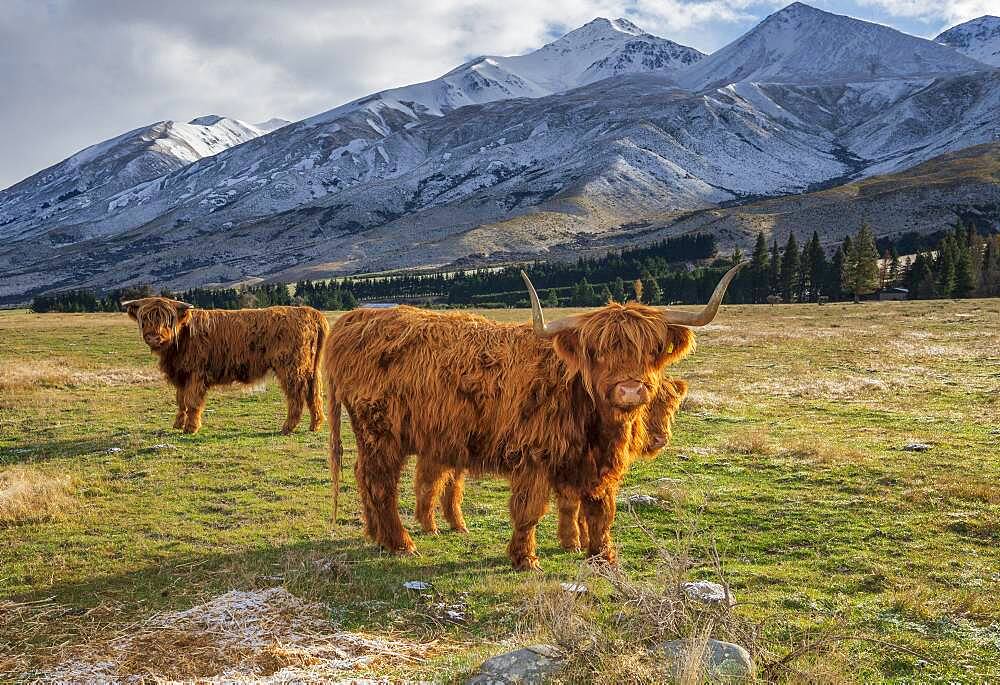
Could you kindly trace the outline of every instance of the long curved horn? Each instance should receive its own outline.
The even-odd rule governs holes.
[[[700,312],[692,312],[663,309],[661,314],[667,323],[695,327],[707,325],[714,319],[728,287],[739,271],[751,261],[747,260],[732,267],[722,278],[716,287],[708,303]]]
[[[538,336],[545,338],[551,337],[561,331],[572,327],[576,325],[577,315],[571,315],[550,323],[546,324],[539,299],[536,290],[530,280],[525,271],[521,270],[521,276],[528,290],[532,309],[532,315],[533,329]]]

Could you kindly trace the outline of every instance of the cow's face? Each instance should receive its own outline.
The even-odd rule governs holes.
[[[555,351],[566,363],[571,374],[579,374],[588,392],[597,404],[615,413],[636,411],[651,403],[660,391],[663,368],[687,355],[694,348],[694,335],[688,328],[666,324],[658,310],[639,304],[632,303],[625,305],[611,304],[581,316],[573,328],[559,332],[553,339]]]
[[[181,329],[190,320],[192,305],[162,297],[150,297],[121,303],[129,317],[138,322],[144,342],[155,352],[161,352],[174,344]]]
[[[587,391],[603,414],[618,418],[647,406],[659,391],[662,369],[689,353],[694,348],[694,336],[689,326],[705,326],[714,319],[728,286],[740,269],[750,262],[742,262],[732,268],[723,276],[705,307],[699,312],[679,311],[631,303],[625,305],[610,303],[591,312],[565,317],[547,325],[535,288],[522,270],[522,276],[528,289],[532,309],[533,329],[538,336],[552,340],[554,349],[566,364],[569,376],[580,376]]]
[[[652,458],[668,444],[671,434],[671,426],[673,418],[687,393],[687,383],[682,380],[664,378],[661,383],[659,391],[649,406],[646,421],[647,440],[642,456],[646,458]]]

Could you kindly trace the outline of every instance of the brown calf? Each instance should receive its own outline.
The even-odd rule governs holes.
[[[304,405],[308,406],[311,417],[310,430],[317,430],[322,422],[321,390],[318,369],[320,350],[329,331],[329,323],[320,312],[309,307],[275,307],[234,311],[194,309],[190,304],[160,297],[151,297],[121,303],[130,317],[138,322],[144,340],[159,359],[159,367],[171,385],[175,386],[178,409],[174,427],[193,434],[200,429],[207,390],[213,386],[235,383],[252,383],[261,379],[270,371],[274,372],[286,397],[289,412],[281,432],[288,435],[299,423]]]

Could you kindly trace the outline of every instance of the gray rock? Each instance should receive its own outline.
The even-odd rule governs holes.
[[[656,506],[658,503],[658,499],[653,496],[642,494],[635,494],[625,498],[625,503],[634,506]]]
[[[741,646],[731,643],[710,639],[705,644],[703,659],[705,666],[705,676],[713,681],[728,682],[735,682],[750,676],[753,671],[753,663],[749,652]],[[695,640],[687,639],[669,641],[661,644],[655,651],[663,654],[668,662],[668,672],[674,677],[680,677],[690,650],[698,644]]]
[[[930,450],[933,447],[929,444],[918,442],[911,442],[906,444],[903,448],[904,451],[922,452]]]
[[[406,589],[418,591],[427,590],[431,589],[432,585],[423,581],[407,581],[403,583],[403,587]]]
[[[495,656],[483,663],[478,674],[466,681],[466,685],[506,685],[511,684],[534,685],[546,682],[548,678],[561,668],[561,663],[558,650],[551,645],[539,644]]]
[[[732,597],[727,595],[726,591],[724,586],[718,583],[705,580],[685,583],[682,587],[683,591],[688,598],[708,604],[726,604],[730,605],[734,604]]]

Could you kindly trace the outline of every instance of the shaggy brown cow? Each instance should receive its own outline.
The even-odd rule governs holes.
[[[418,454],[414,484],[416,504],[415,515],[425,533],[437,533],[437,527],[433,517],[439,499],[443,515],[454,531],[467,532],[461,509],[464,487],[464,473],[442,470],[438,463],[420,459]],[[652,459],[669,442],[674,417],[687,393],[688,385],[684,380],[664,378],[658,393],[650,405],[646,419],[647,443],[638,459]],[[564,494],[557,498],[559,516],[558,533],[561,544],[565,549],[577,550],[589,543],[585,518],[581,515],[579,499]]]
[[[695,336],[687,326],[703,326],[713,319],[727,287],[742,264],[726,273],[702,312],[680,312],[636,304],[611,304],[546,325],[537,294],[525,275],[533,310],[533,325],[502,324],[473,314],[431,312],[403,306],[384,310],[359,309],[346,314],[332,326],[324,352],[325,373],[330,389],[331,444],[329,465],[336,480],[342,451],[339,438],[340,408],[346,406],[357,441],[356,475],[366,533],[384,548],[399,553],[414,553],[414,543],[403,527],[398,510],[399,479],[408,454],[417,454],[450,470],[507,475],[511,484],[510,512],[514,530],[507,552],[516,569],[538,569],[534,531],[546,508],[550,492],[580,499],[589,534],[588,553],[613,562],[616,556],[610,532],[615,512],[615,497],[625,468],[647,443],[645,420],[650,402],[658,393],[664,368],[692,351]]]
[[[160,297],[150,297],[120,303],[130,317],[138,322],[144,340],[159,358],[159,368],[176,391],[178,410],[174,427],[194,434],[201,426],[206,392],[210,387],[237,382],[250,383],[260,380],[270,371],[274,372],[286,397],[289,411],[281,432],[288,435],[299,423],[304,405],[308,406],[311,415],[310,430],[317,430],[322,422],[321,389],[317,366],[324,341],[329,331],[329,323],[320,312],[309,307],[275,307],[234,311],[194,309],[190,304]]]

